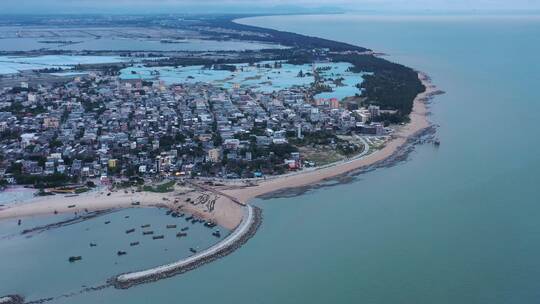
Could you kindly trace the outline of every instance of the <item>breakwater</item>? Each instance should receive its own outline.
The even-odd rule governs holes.
[[[241,222],[233,232],[220,242],[205,250],[186,258],[173,263],[168,264],[145,270],[122,274],[112,278],[108,281],[116,288],[123,289],[129,288],[135,285],[151,282],[174,276],[194,269],[227,255],[239,248],[249,240],[256,232],[262,221],[262,212],[260,208],[247,205],[244,208],[244,215]]]

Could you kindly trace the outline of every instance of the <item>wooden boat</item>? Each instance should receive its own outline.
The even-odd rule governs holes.
[[[72,256],[71,257],[70,256],[68,260],[71,264],[72,263],[76,261],[82,260],[82,257],[80,256]]]

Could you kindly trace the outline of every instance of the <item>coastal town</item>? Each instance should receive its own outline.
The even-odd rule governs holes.
[[[110,184],[117,180],[133,178],[186,177],[208,177],[226,179],[266,177],[324,164],[324,160],[308,158],[318,149],[337,151],[343,158],[355,156],[366,148],[358,135],[383,136],[391,130],[378,120],[382,111],[375,104],[360,108],[357,102],[342,102],[336,99],[313,98],[313,86],[298,86],[268,93],[237,87],[226,89],[206,83],[183,83],[167,85],[162,81],[149,81],[138,79],[123,79],[92,72],[60,85],[44,85],[32,86],[22,81],[18,86],[2,88],[0,95],[0,111],[1,153],[0,176],[5,184],[26,184],[53,186],[96,179],[103,184]]]

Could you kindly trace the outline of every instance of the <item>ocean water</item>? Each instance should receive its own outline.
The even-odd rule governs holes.
[[[419,145],[406,162],[358,176],[350,183],[317,189],[300,196],[256,201],[263,209],[264,221],[256,236],[230,256],[177,277],[124,290],[107,289],[62,300],[55,303],[156,303],[192,302],[247,303],[509,303],[540,303],[539,277],[540,273],[540,189],[540,129],[536,123],[540,110],[540,93],[536,88],[540,80],[540,16],[393,16],[329,15],[310,16],[259,17],[241,22],[349,42],[391,54],[388,58],[426,72],[448,94],[435,98],[430,119],[440,126],[437,135],[443,144],[437,149],[430,145]],[[46,284],[34,276],[29,275],[23,259],[17,259],[18,281],[24,287],[10,292],[27,291],[35,284]],[[70,273],[75,280],[103,271],[99,266],[87,271]],[[55,269],[37,264],[30,270],[47,274]],[[54,246],[69,246],[64,242]]]

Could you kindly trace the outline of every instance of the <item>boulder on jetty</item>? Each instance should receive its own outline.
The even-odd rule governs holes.
[[[24,303],[24,299],[22,296],[16,295],[9,295],[5,296],[0,296],[0,304],[22,304]]]

